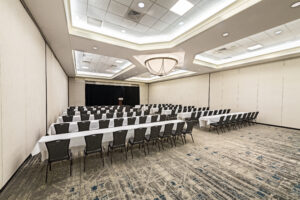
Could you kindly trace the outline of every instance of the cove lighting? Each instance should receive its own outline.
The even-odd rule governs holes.
[[[115,62],[120,64],[124,62],[121,60],[116,60]]]
[[[193,4],[186,0],[178,0],[177,3],[174,4],[173,7],[172,6],[170,10],[175,13],[181,16],[183,15],[194,6]]]
[[[247,49],[251,51],[259,49],[263,47],[262,45],[258,44],[257,45],[251,46],[247,48]]]
[[[300,5],[300,1],[294,3],[290,6],[293,8],[299,7]]]

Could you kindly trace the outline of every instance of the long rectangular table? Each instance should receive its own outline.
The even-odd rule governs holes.
[[[36,144],[34,148],[31,153],[33,156],[38,154],[41,153],[41,159],[42,161],[46,159],[47,159],[48,155],[47,150],[45,143],[57,140],[68,139],[70,139],[70,148],[73,154],[79,153],[82,152],[85,146],[85,142],[84,137],[85,136],[96,134],[103,134],[103,144],[107,144],[108,142],[113,140],[113,132],[123,130],[128,130],[127,136],[126,139],[132,138],[134,135],[134,129],[141,128],[147,128],[146,133],[146,135],[150,134],[150,130],[152,126],[156,126],[161,125],[162,127],[161,131],[165,130],[164,129],[164,125],[171,123],[175,123],[174,124],[173,130],[176,130],[177,124],[177,123],[182,122],[184,121],[180,120],[171,120],[169,121],[165,121],[152,123],[133,125],[125,126],[110,128],[94,130],[87,131],[77,132],[62,134],[46,136],[41,137],[39,141]]]
[[[196,116],[198,112],[201,112],[201,116],[199,117],[202,117],[205,111],[193,111],[191,112],[186,112],[178,113],[177,118],[183,120],[187,119],[185,118],[190,118],[192,113],[192,112],[196,112]],[[206,110],[209,112],[210,111],[215,112],[215,110]],[[223,110],[224,110],[224,109],[220,109],[216,111]]]
[[[111,110],[102,110],[104,111],[97,110],[97,114],[104,113],[110,113]],[[62,116],[64,116],[68,115],[67,111],[64,111],[62,114]],[[79,112],[81,111],[75,111],[75,116],[78,115],[82,114]],[[91,111],[87,111],[87,114],[91,114]],[[130,109],[130,112],[133,112],[133,109]],[[119,112],[115,110],[114,113],[115,113]],[[122,112],[125,112],[124,108]]]
[[[241,114],[245,114],[247,112],[235,112],[237,113],[232,113],[224,114],[216,115],[201,117],[199,119],[199,123],[200,127],[204,127],[212,123],[220,122],[219,121],[221,116],[229,116]]]
[[[78,132],[78,124],[77,126],[78,121],[73,121],[75,122],[67,122],[70,124],[69,127],[69,131],[70,133],[74,132]],[[89,120],[90,122],[90,130],[94,130],[99,129],[99,120]],[[54,123],[52,124],[51,124],[48,130],[48,135],[52,135],[56,134],[55,127],[54,128],[55,123]],[[118,119],[116,118],[111,118],[109,123],[109,127],[114,127],[114,119]],[[124,117],[121,119],[124,119],[123,124],[123,126],[126,126],[128,123],[128,117]],[[150,123],[151,121],[151,117],[154,115],[147,115],[146,122],[146,123]],[[139,121],[140,117],[136,117],[136,119],[135,124],[139,124]],[[158,114],[158,119],[159,121],[160,117]],[[117,118],[120,119],[122,118]],[[101,120],[103,120],[102,118]]]

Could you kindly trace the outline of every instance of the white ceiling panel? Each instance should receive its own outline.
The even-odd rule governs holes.
[[[87,11],[87,16],[90,17],[102,20],[106,17],[105,16],[106,12],[103,10],[96,7],[93,7],[89,5]]]
[[[109,5],[108,12],[116,15],[123,16],[127,13],[128,9],[128,7],[124,5],[114,1],[111,1]]]
[[[138,31],[141,32],[146,32],[149,28],[149,27],[139,24],[134,28]]]
[[[103,10],[107,10],[108,6],[110,2],[110,0],[88,0],[88,4],[95,7],[99,8]]]
[[[161,21],[157,21],[152,27],[152,28],[157,30],[162,31],[168,26],[168,24]]]
[[[132,1],[133,0],[112,0],[115,1],[124,5],[128,7],[131,5]]]
[[[171,24],[175,22],[180,16],[170,11],[168,11],[167,14],[164,15],[160,20],[168,24]]]
[[[156,3],[163,7],[168,9],[168,10],[179,0],[157,0]]]
[[[147,13],[147,12],[153,4],[153,2],[149,0],[134,0],[131,5],[131,9],[132,9],[139,12],[143,13]],[[139,3],[142,2],[144,3],[144,7],[142,8],[139,7],[138,4]]]
[[[123,19],[123,23],[124,27],[130,28],[134,28],[137,24],[137,23],[127,19]]]
[[[153,4],[153,5],[149,10],[147,13],[149,15],[156,18],[160,18],[167,13],[168,10],[167,9],[160,6],[156,4]]]
[[[106,21],[111,23],[118,24],[122,24],[123,22],[123,18],[119,16],[109,13],[107,13],[105,19]]]
[[[148,15],[144,15],[140,22],[141,24],[146,26],[151,27],[157,20],[157,18],[152,17]]]

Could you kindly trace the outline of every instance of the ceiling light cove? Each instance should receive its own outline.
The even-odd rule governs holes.
[[[178,0],[177,3],[175,3],[173,7],[171,7],[170,11],[171,11],[181,16],[185,14],[188,11],[194,6],[192,3],[187,0]]]
[[[258,45],[251,46],[247,48],[247,49],[251,51],[259,49],[263,47],[261,44],[256,44]]]

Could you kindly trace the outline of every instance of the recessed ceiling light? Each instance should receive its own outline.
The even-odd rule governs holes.
[[[170,10],[175,13],[181,16],[184,14],[194,6],[193,4],[186,0],[178,0],[177,3],[176,3],[172,6]]]
[[[180,22],[179,24],[180,26],[184,24],[184,22]]]
[[[251,50],[256,50],[261,48],[264,47],[260,44],[256,44],[258,45],[251,46],[246,49],[253,51]]]
[[[145,7],[143,6],[145,6],[143,2],[139,2],[138,5],[138,7],[143,8]]]
[[[221,35],[224,37],[226,37],[230,35],[228,34],[230,33],[226,32]]]
[[[90,67],[85,66],[80,67],[83,69],[88,69]]]
[[[122,34],[123,33],[127,32],[125,30],[121,30]]]
[[[300,6],[300,1],[298,1],[294,3],[290,6],[293,8],[297,8],[296,7]]]
[[[121,60],[117,60],[114,62],[119,63],[123,63],[123,61]]]
[[[275,31],[275,34],[278,35],[282,33],[282,30],[279,30]]]
[[[93,50],[97,50],[99,48],[95,46],[91,48],[95,49]]]

